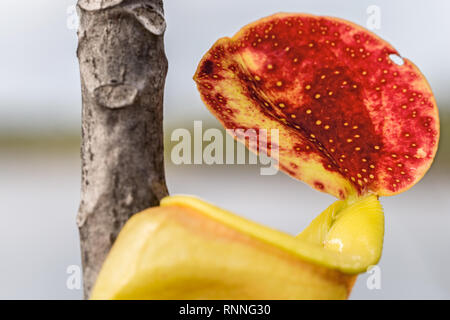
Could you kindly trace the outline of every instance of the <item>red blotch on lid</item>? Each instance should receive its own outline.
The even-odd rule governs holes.
[[[400,55],[391,45],[374,34],[355,24],[340,19],[302,14],[277,14],[262,19],[242,28],[234,37],[219,39],[202,59],[194,77],[203,100],[209,109],[226,128],[254,127],[253,128],[280,129],[279,158],[280,168],[288,174],[306,182],[316,189],[344,198],[353,192],[363,195],[370,191],[380,195],[392,195],[406,190],[418,181],[429,168],[436,152],[439,135],[439,120],[434,97],[426,80],[414,64],[404,58],[402,66],[392,62],[390,55]],[[231,114],[216,108],[225,106],[238,111]],[[310,169],[321,175],[321,182],[316,181]],[[269,122],[273,128],[265,127]]]

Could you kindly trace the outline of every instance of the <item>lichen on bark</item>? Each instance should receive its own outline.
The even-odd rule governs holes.
[[[103,262],[120,230],[130,216],[146,208],[158,205],[161,198],[167,195],[164,172],[163,151],[163,96],[167,65],[163,40],[165,25],[162,0],[78,0],[78,10],[80,18],[78,55],[80,67],[83,106],[82,111],[82,180],[81,201],[77,219],[80,235],[84,280],[84,297],[88,297]]]

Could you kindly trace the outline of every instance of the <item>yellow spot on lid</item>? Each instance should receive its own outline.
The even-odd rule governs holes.
[[[350,143],[354,140],[351,139],[347,139],[347,142]]]
[[[311,114],[313,112],[309,109],[307,109],[306,112],[307,114]]]
[[[369,177],[370,179],[374,179],[374,175],[372,174],[370,174]]]
[[[316,123],[316,125],[319,125],[323,122],[321,120],[317,120]]]
[[[312,138],[315,138],[315,135],[314,134],[310,134],[311,139]]]
[[[279,103],[279,105],[277,105],[281,108],[284,108],[285,106],[285,104],[283,103]]]
[[[291,114],[291,118],[296,118],[296,115],[295,114]]]
[[[329,125],[325,125],[324,128],[326,130],[327,130],[331,127]]]
[[[282,81],[277,81],[276,84],[278,87],[282,86],[283,82],[282,84]]]
[[[380,148],[381,147],[377,145],[373,147],[375,148],[373,149],[379,150]]]
[[[260,77],[256,75],[255,77],[254,77],[256,81],[260,81],[262,79]]]
[[[315,93],[315,98],[318,99],[320,98],[320,94],[318,92],[316,95]]]

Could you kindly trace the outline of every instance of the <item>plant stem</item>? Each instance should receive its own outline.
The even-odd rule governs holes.
[[[119,232],[130,216],[146,208],[158,205],[161,198],[168,194],[165,182],[163,152],[163,95],[167,66],[163,40],[165,25],[162,0],[78,0],[78,10],[80,18],[78,55],[80,67],[83,104],[82,115],[82,180],[81,201],[77,219],[80,235],[85,297],[88,298],[100,268]]]

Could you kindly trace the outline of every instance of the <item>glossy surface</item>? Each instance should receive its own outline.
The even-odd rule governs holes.
[[[381,253],[384,220],[381,205],[373,195],[360,200],[354,205],[339,201],[326,210],[297,238],[252,222],[193,197],[174,196],[163,199],[160,207],[147,210],[132,217],[121,232],[102,269],[92,295],[92,299],[346,299],[350,293],[358,272],[365,271],[368,265],[377,263]],[[330,245],[340,240],[341,248]],[[361,221],[366,228],[358,228]],[[353,217],[344,219],[348,215]]]

